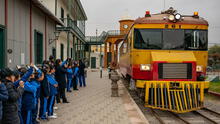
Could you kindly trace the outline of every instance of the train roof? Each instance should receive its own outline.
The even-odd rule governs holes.
[[[154,24],[169,23],[184,24],[193,24],[204,25],[208,25],[208,20],[207,22],[204,18],[198,17],[200,16],[195,17],[192,15],[190,16],[182,15],[182,18],[178,21],[176,22],[172,22],[169,20],[169,16],[172,14],[165,13],[162,13],[158,14],[152,14],[147,17],[145,17],[139,18],[134,21],[134,24]]]

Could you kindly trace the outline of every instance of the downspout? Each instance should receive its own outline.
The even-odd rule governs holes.
[[[47,18],[45,14],[45,61],[47,58]]]
[[[7,34],[8,20],[8,0],[5,0],[5,37],[4,46],[7,50]],[[4,57],[3,67],[4,66],[8,65],[7,64],[7,56],[6,52],[7,54],[6,49],[4,53],[6,55],[2,57]]]
[[[32,1],[30,0],[30,63],[32,63]]]
[[[8,23],[8,0],[5,0],[5,26],[7,29]]]

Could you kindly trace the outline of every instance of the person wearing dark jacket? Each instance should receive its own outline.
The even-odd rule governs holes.
[[[19,86],[18,88],[15,87],[13,83],[15,81],[15,77],[13,73],[13,71],[8,68],[4,69],[3,70],[2,76],[4,80],[2,81],[5,85],[8,91],[8,99],[7,101],[3,101],[3,113],[2,124],[20,124],[20,122],[18,114],[18,100],[22,95],[24,91],[24,82],[22,81],[20,81]]]
[[[2,107],[3,109],[2,105],[2,101],[6,101],[8,98],[8,92],[5,85],[0,81],[0,124],[1,124],[2,116]]]
[[[67,85],[66,80],[67,69],[66,71],[67,66],[66,61],[62,63],[63,62],[59,59],[57,60],[56,61],[56,67],[55,78],[58,83],[58,90],[57,99],[57,103],[60,103],[60,99],[61,97],[63,101],[61,102],[65,103],[69,103],[67,100],[65,93],[66,85]]]
[[[47,113],[47,105],[48,99],[50,95],[50,88],[49,83],[47,78],[44,78],[42,82],[41,83],[40,90],[41,88],[40,95],[40,107],[39,118],[43,120],[46,120],[47,118],[46,111]],[[45,76],[46,75],[49,73],[49,66],[45,64],[46,65],[43,65],[42,70]]]
[[[82,86],[86,87],[85,76],[84,71],[85,73],[85,64],[81,61],[83,60],[79,60],[79,79],[80,87],[82,87]]]

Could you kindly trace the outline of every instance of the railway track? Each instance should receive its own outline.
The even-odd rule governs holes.
[[[144,101],[140,98],[138,96],[137,92],[133,91],[130,91],[128,88],[128,84],[127,84],[124,82],[125,87],[127,88],[129,92],[132,97],[144,114],[145,116],[149,121],[149,123],[157,124],[166,124],[170,123],[177,124],[214,124],[220,124],[220,113],[206,107],[200,110],[182,114],[179,114],[168,111],[163,111],[144,107]]]

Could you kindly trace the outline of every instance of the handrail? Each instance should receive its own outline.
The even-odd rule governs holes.
[[[71,18],[61,18],[62,22],[63,20],[64,26],[65,27],[67,27],[72,29],[83,39],[85,39],[85,35],[81,30],[75,23]]]
[[[100,42],[104,43],[104,42],[108,36],[117,36],[126,35],[127,33],[127,31],[123,30],[109,30],[108,32],[104,32],[104,30],[100,36],[86,36],[86,42],[89,42],[87,43],[92,42]]]

